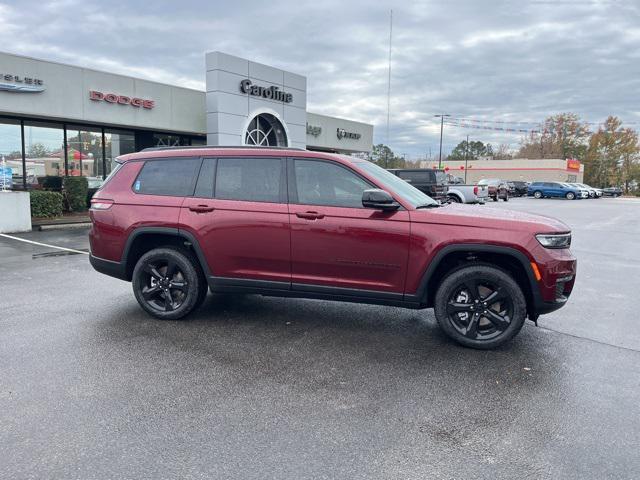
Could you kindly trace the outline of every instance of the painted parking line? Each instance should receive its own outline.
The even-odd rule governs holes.
[[[26,239],[10,235],[4,234],[0,234],[0,237],[7,238],[35,245],[56,249],[73,253],[89,255],[89,252],[53,245],[47,244]]]

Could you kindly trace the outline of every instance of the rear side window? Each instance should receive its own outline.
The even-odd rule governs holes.
[[[218,158],[215,182],[215,197],[219,199],[278,203],[284,198],[283,163],[282,158],[241,158],[232,157],[228,158]]]
[[[409,171],[402,171],[398,173],[399,177],[412,183],[436,183],[436,177],[434,171],[417,171],[413,172]]]
[[[144,194],[170,196],[189,196],[193,194],[196,178],[201,161],[199,158],[174,158],[168,159],[147,160],[134,184],[133,189],[135,193]]]

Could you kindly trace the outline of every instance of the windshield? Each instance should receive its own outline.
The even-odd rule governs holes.
[[[365,171],[375,179],[379,184],[389,188],[408,202],[415,208],[422,205],[439,205],[436,201],[424,193],[398,177],[377,165],[367,161],[357,163],[358,167]]]
[[[436,179],[436,183],[439,184],[446,184],[447,182],[447,174],[444,172],[440,171],[436,171],[435,173]]]

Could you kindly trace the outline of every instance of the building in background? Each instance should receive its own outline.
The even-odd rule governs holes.
[[[582,183],[584,176],[584,167],[579,160],[571,159],[516,159],[502,160],[481,159],[477,160],[449,160],[443,161],[442,166],[450,174],[464,179],[466,169],[466,183],[473,184],[484,178],[496,178],[515,181],[553,181]],[[437,164],[430,162],[422,162],[423,168],[437,168]]]
[[[206,92],[121,75],[0,52],[0,158],[4,157],[6,167],[11,169],[13,188],[21,188],[36,184],[39,177],[46,175],[81,175],[89,178],[90,184],[97,186],[110,172],[112,160],[119,155],[157,146],[237,145],[287,146],[342,153],[371,152],[373,140],[373,125],[306,112],[307,79],[303,76],[219,52],[206,53]]]

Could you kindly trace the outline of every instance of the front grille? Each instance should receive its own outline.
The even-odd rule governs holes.
[[[565,282],[557,282],[556,285],[556,289],[555,294],[556,300],[561,300],[564,296],[564,292]]]

